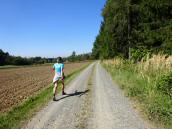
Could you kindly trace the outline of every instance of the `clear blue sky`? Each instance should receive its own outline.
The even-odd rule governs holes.
[[[27,57],[35,56],[50,57],[63,56],[67,56],[71,54],[74,49],[78,54],[81,53],[91,52],[94,40],[99,31],[101,20],[102,22],[101,12],[105,4],[105,0],[0,0],[0,49],[10,53],[11,55]]]

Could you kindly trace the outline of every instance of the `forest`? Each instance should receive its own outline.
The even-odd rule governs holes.
[[[102,11],[103,21],[102,21],[99,33],[96,38],[92,51],[92,54],[95,59],[107,59],[112,58],[116,56],[133,59],[135,60],[139,60],[148,54],[155,54],[160,53],[170,55],[172,54],[172,0],[145,0],[147,1],[141,0],[107,0],[103,10]]]
[[[125,94],[137,103],[139,108],[144,116],[153,123],[159,129],[165,128],[166,129],[171,129],[172,125],[172,66],[172,0],[108,0],[107,1],[102,11],[103,20],[101,24],[100,29],[93,46],[92,52],[92,56],[96,59],[101,59],[101,62],[106,69],[111,75],[117,84],[124,90]]]

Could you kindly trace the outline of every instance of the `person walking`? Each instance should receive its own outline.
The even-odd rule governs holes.
[[[63,95],[67,94],[64,92],[65,85],[64,87],[64,79],[65,77],[64,72],[64,68],[63,59],[60,57],[57,58],[57,64],[56,62],[53,66],[53,71],[54,69],[55,73],[53,80],[54,87],[53,90],[53,99],[55,102],[55,97],[57,90],[58,84],[61,83],[62,83],[62,95]]]

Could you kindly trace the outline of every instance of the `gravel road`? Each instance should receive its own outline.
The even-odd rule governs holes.
[[[132,107],[131,102],[125,97],[124,96],[123,92],[114,84],[110,76],[104,68],[99,64],[97,64],[96,69],[96,76],[95,74],[93,93],[94,93],[93,102],[93,125],[93,129],[148,129],[148,125],[140,118],[136,112]]]
[[[138,114],[133,108],[129,99],[125,97],[120,89],[113,82],[110,76],[100,64],[101,63],[94,63],[87,68],[75,79],[69,84],[69,88],[65,91],[69,94],[64,96],[60,94],[56,96],[57,101],[51,101],[48,105],[35,115],[35,117],[30,120],[27,125],[24,126],[23,129],[87,129],[145,129],[149,129],[147,124]],[[81,110],[90,110],[83,113],[89,112],[89,115],[84,115],[90,118],[84,119],[88,121],[84,123],[79,121],[81,118],[83,116],[78,113],[84,112]],[[82,106],[86,99],[91,100],[90,107],[92,108],[83,108]],[[78,126],[79,123],[87,125],[85,126]],[[89,84],[91,88],[88,91],[88,86]],[[92,82],[90,85],[90,78],[91,77]],[[90,96],[90,98],[86,97]],[[93,95],[86,95],[91,94]]]

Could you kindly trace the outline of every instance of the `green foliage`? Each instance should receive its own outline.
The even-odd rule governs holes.
[[[152,52],[148,50],[143,48],[144,49],[131,49],[131,59],[135,62],[137,62],[141,60],[142,59],[146,58],[146,56],[147,56]]]
[[[161,51],[167,54],[172,54],[172,4],[171,0],[145,0],[147,1],[139,0],[107,0],[104,8],[102,12],[103,20],[100,29],[99,33],[96,39],[92,50],[94,58],[103,58],[108,59],[119,55],[128,58],[134,56],[133,58],[142,58],[140,57],[136,57],[136,53],[132,56],[130,49],[139,50],[135,52],[141,51],[139,53],[143,52],[142,56],[144,56],[145,52],[141,50],[144,49],[153,53],[157,53]]]
[[[150,120],[159,122],[159,124],[162,123],[166,126],[167,129],[171,129],[172,121],[171,117],[172,113],[172,106],[171,108],[172,102],[168,96],[164,96],[160,93],[147,100],[147,101],[145,105],[146,106],[149,117]]]
[[[3,52],[0,48],[0,65],[4,65],[7,64],[10,60],[10,58],[9,53],[5,52],[7,53]]]
[[[78,56],[74,50],[71,55],[68,57],[64,58],[64,61],[75,62],[76,61],[80,61],[91,60],[92,58],[91,53],[82,54],[78,54]]]
[[[169,73],[168,73],[162,76],[159,80],[157,86],[158,90],[162,91],[163,93],[171,96],[172,98],[172,72],[171,72]]]
[[[13,57],[12,64],[15,65],[30,65],[32,63],[30,61],[25,58],[19,57]]]
[[[24,58],[19,56],[15,57],[17,56],[12,56],[7,52],[3,52],[0,48],[0,66],[7,65],[26,65],[37,64],[52,63],[56,62],[56,59],[54,58],[46,58],[38,57]]]

